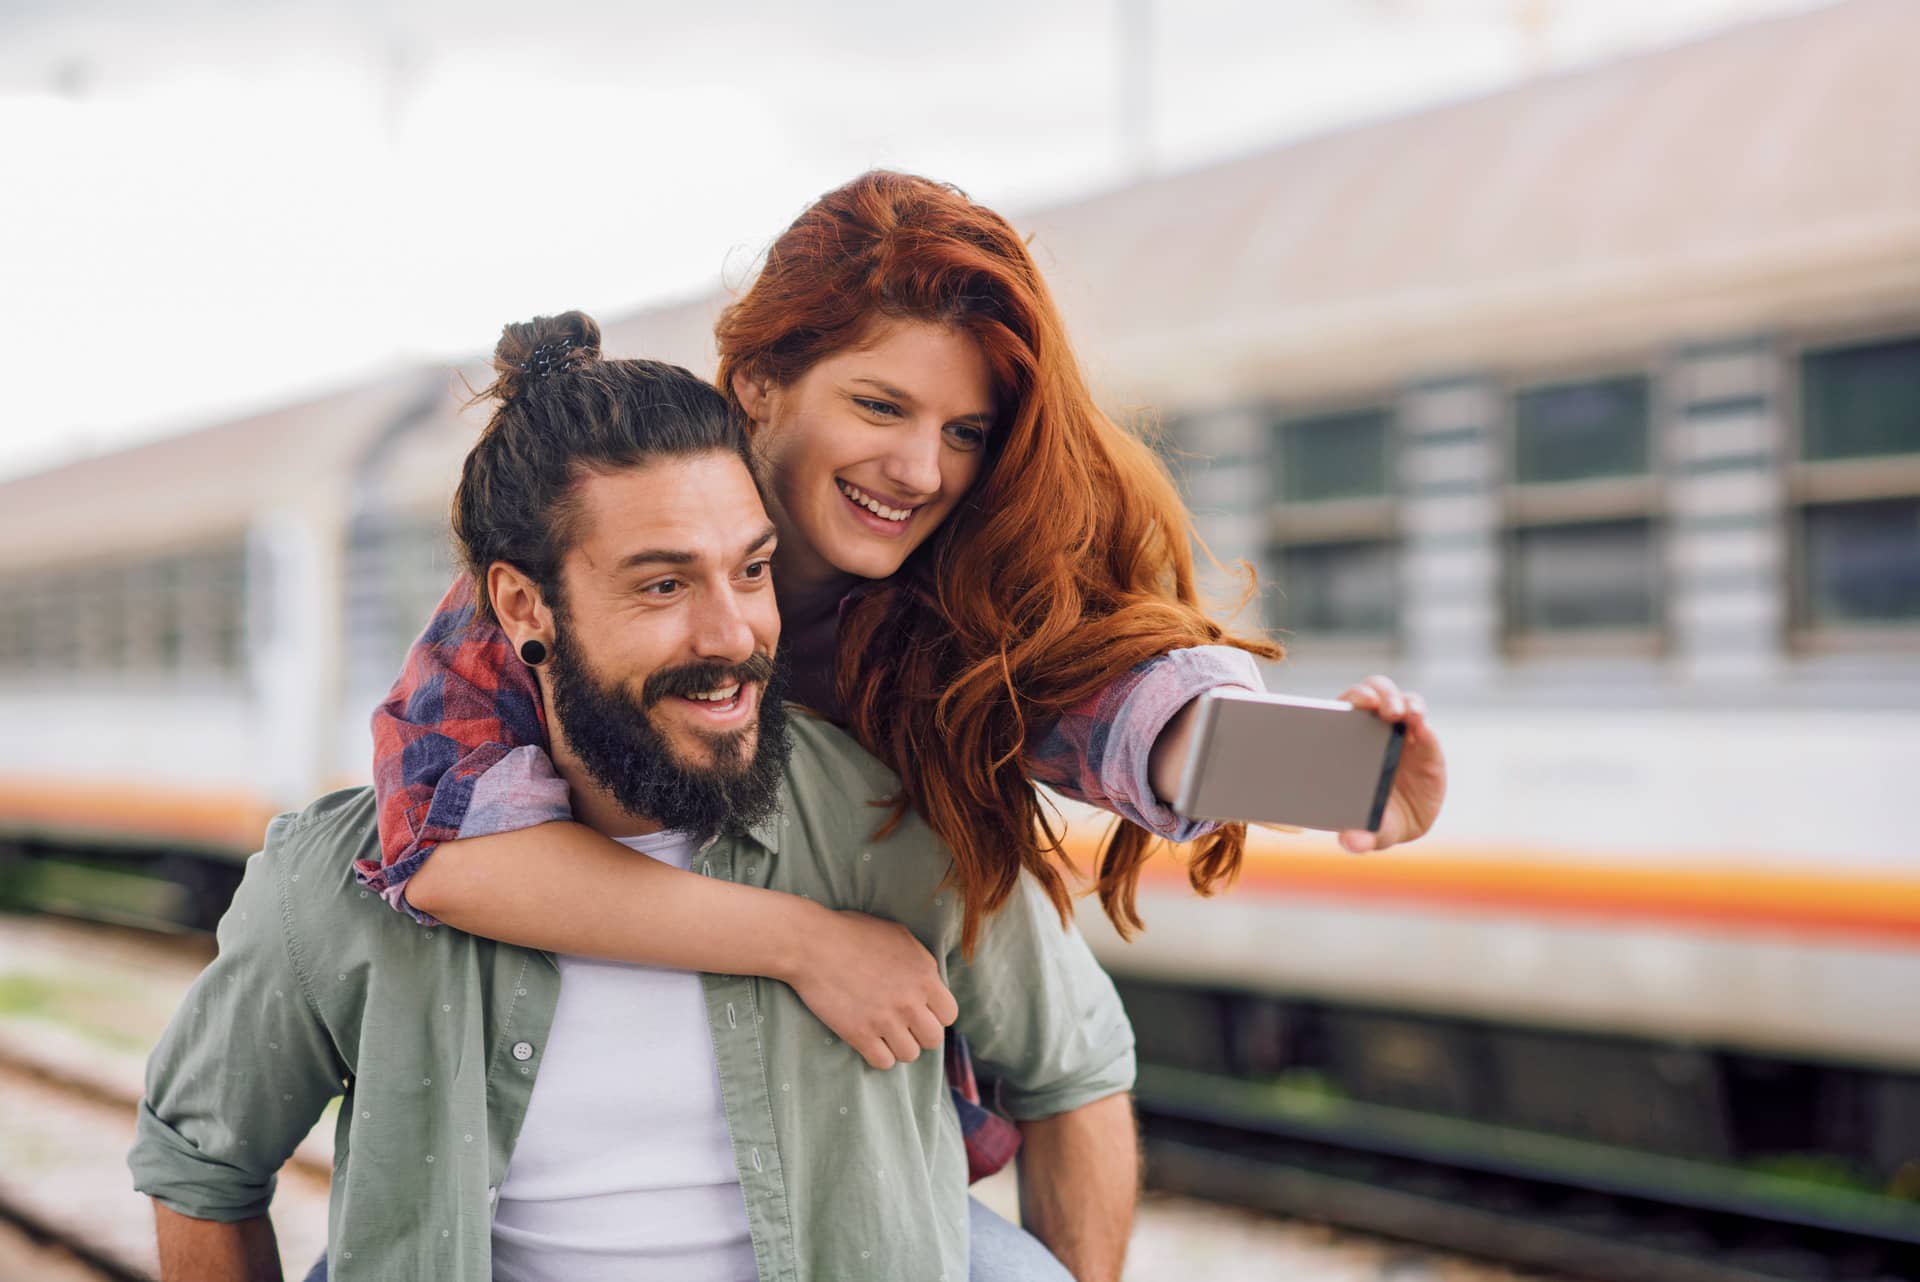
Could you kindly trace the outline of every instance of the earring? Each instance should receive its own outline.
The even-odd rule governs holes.
[[[529,639],[521,644],[519,648],[519,655],[525,664],[529,666],[538,666],[546,661],[548,654],[548,650],[545,644],[537,639]]]

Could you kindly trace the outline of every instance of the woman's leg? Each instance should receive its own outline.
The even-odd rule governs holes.
[[[1037,1238],[993,1212],[977,1200],[970,1198],[970,1282],[1073,1282],[1071,1275]]]

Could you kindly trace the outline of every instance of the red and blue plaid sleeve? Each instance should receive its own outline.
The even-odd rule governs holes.
[[[1249,653],[1227,646],[1201,646],[1170,651],[1139,664],[1066,713],[1041,736],[1026,761],[1030,777],[1064,795],[1106,809],[1159,835],[1180,843],[1211,833],[1217,824],[1184,819],[1154,795],[1149,774],[1150,753],[1160,733],[1177,712],[1199,694],[1221,686],[1265,689],[1257,667]]]
[[[411,647],[399,678],[373,716],[374,775],[381,860],[356,860],[355,874],[361,883],[420,920],[429,920],[406,904],[401,889],[439,843],[461,837],[481,777],[519,749],[530,748],[543,757],[548,735],[538,690],[528,670],[514,657],[508,638],[495,623],[477,618],[471,583],[462,575],[442,598],[425,630]],[[496,830],[570,817],[570,811],[555,812],[550,790],[512,823],[497,825]]]
[[[969,1170],[969,1182],[976,1182],[997,1173],[1013,1159],[1021,1143],[1021,1135],[1013,1122],[983,1106],[966,1038],[949,1028],[945,1046],[945,1067],[951,1095],[959,1118]]]

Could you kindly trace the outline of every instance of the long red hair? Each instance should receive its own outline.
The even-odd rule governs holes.
[[[902,778],[893,822],[911,805],[953,853],[952,881],[966,906],[963,946],[970,952],[982,921],[1006,902],[1023,868],[1033,874],[1065,918],[1071,908],[1060,833],[1041,806],[1024,761],[1036,733],[1131,669],[1170,649],[1221,642],[1272,659],[1281,648],[1265,638],[1230,635],[1202,609],[1196,592],[1191,521],[1163,464],[1147,446],[1102,414],[1089,392],[1048,289],[1021,236],[1000,216],[949,185],[878,170],[823,196],[775,241],[751,287],[723,312],[716,329],[719,388],[731,400],[735,374],[788,386],[819,360],[860,341],[877,318],[936,322],[973,336],[992,372],[999,415],[981,475],[965,499],[895,575],[860,596],[842,618],[836,666],[836,689],[853,735]],[[1118,823],[1097,861],[1097,890],[1107,915],[1124,935],[1139,927],[1134,893],[1154,837],[1131,823]],[[1228,824],[1200,843],[1189,866],[1191,885],[1203,894],[1238,871],[1245,827]]]

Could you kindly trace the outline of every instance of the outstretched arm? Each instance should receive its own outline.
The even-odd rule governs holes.
[[[1171,841],[1182,842],[1205,836],[1218,826],[1210,822],[1188,820],[1171,809],[1194,699],[1212,689],[1227,687],[1261,690],[1265,687],[1251,654],[1228,646],[1210,645],[1175,650],[1155,657],[1123,673],[1047,728],[1024,759],[1031,777],[1063,795],[1099,806]]]

